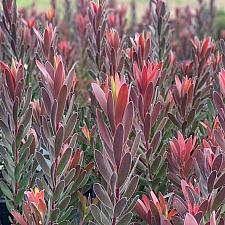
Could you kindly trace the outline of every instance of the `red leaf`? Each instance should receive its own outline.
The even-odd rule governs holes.
[[[64,80],[64,70],[63,65],[61,60],[58,64],[58,65],[55,72],[54,79],[54,97],[56,100],[63,84]]]
[[[150,104],[151,104],[154,90],[153,89],[153,84],[151,81],[147,87],[144,97],[144,114],[145,116],[147,112],[148,112]]]
[[[148,77],[147,78],[148,73],[147,75],[148,71],[148,69],[146,65],[143,65],[142,71],[141,84],[141,94],[144,95],[147,87]]]
[[[21,214],[16,211],[13,210],[11,213],[17,222],[21,225],[28,225],[24,218]]]
[[[135,62],[133,68],[133,72],[137,81],[137,84],[141,92],[141,84],[140,77],[140,73],[137,62]]]
[[[7,67],[4,72],[5,72],[5,75],[7,84],[11,98],[14,99],[15,91],[15,81],[11,72]]]
[[[48,55],[50,47],[50,39],[47,29],[45,29],[44,33],[43,48],[44,53],[46,58],[48,58]]]
[[[70,164],[70,171],[72,168],[76,168],[80,163],[82,158],[83,152],[81,149],[77,149],[72,157]]]
[[[118,95],[116,106],[115,119],[116,125],[117,125],[122,122],[123,117],[125,110],[127,106],[128,98],[128,88],[126,84],[123,84],[120,89]]]
[[[198,225],[197,221],[195,219],[191,214],[187,213],[186,217],[185,215],[184,225]]]
[[[150,134],[150,130],[152,126],[151,125],[151,118],[149,113],[148,113],[145,118],[144,123],[144,131],[145,141],[147,142],[149,139]]]
[[[148,210],[150,209],[150,201],[148,197],[144,194],[142,196],[142,201],[143,201],[145,205]]]
[[[45,82],[47,82],[47,85],[53,89],[53,85],[54,83],[51,77],[43,64],[42,64],[37,60],[36,59],[36,64],[39,69],[43,75],[44,77]]]
[[[135,210],[141,219],[142,218],[144,220],[146,220],[147,215],[148,211],[144,203],[143,203],[139,198],[135,207]]]

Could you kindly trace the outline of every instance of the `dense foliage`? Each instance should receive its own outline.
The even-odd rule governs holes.
[[[139,14],[134,1],[130,5],[120,5],[114,0],[100,0],[95,2],[87,0],[64,0],[64,12],[58,10],[58,1],[51,0],[51,9],[42,13],[33,5],[28,9],[17,9],[17,0],[2,0],[2,8],[0,24],[0,169],[2,176],[0,180],[0,195],[5,200],[12,224],[29,225],[67,225],[72,224],[83,225],[87,224],[108,225],[225,225],[225,52],[224,31],[216,25],[217,12],[214,0],[207,5],[205,1],[199,0],[199,6],[194,10],[190,8],[178,9],[171,16],[164,0],[151,0],[141,21],[136,18]]]

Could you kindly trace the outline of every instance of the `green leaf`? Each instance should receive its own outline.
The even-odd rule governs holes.
[[[29,172],[30,168],[29,168],[33,162],[33,155],[30,155],[30,157],[25,164],[25,166],[24,164],[22,168],[21,169],[21,174],[27,173],[28,170]]]
[[[65,220],[61,222],[60,221],[59,225],[68,225],[68,221]]]
[[[22,138],[23,140],[24,129],[24,125],[22,125],[24,124],[20,125],[16,136],[16,148],[18,148],[21,144]]]
[[[63,209],[67,208],[71,200],[71,196],[67,196],[61,200],[59,204],[59,208],[62,209]]]
[[[57,220],[59,217],[60,212],[59,208],[54,209],[51,213],[50,220],[52,222],[58,221]]]
[[[120,218],[118,223],[117,224],[117,225],[121,225],[130,224],[133,214],[133,213],[130,212],[124,215]]]
[[[39,164],[46,175],[50,177],[51,176],[50,169],[44,157],[41,152],[36,152],[36,158]]]
[[[11,212],[13,208],[14,208],[13,203],[12,201],[7,201],[6,199],[6,206],[9,212]]]
[[[7,185],[7,184],[2,181],[0,181],[0,188],[4,195],[9,199],[13,201],[13,195],[11,191]]]
[[[26,173],[22,179],[20,179],[19,184],[20,188],[28,189],[27,188],[29,180],[29,179],[31,175],[32,174],[28,173],[27,174]]]
[[[20,163],[23,164],[27,161],[30,153],[29,150],[29,148],[28,148],[24,149],[24,150],[21,155],[20,159]]]
[[[55,157],[58,157],[61,149],[62,147],[64,136],[64,129],[62,125],[57,132],[55,140]]]
[[[65,130],[64,141],[70,136],[73,131],[73,130],[75,127],[77,121],[77,117],[78,117],[77,113],[74,113],[69,119],[66,124],[65,126]]]
[[[69,185],[69,184],[74,177],[76,173],[76,169],[74,168],[70,170],[68,174],[67,174],[65,178],[65,182],[66,186]]]
[[[64,153],[61,159],[60,160],[59,164],[57,168],[57,176],[62,175],[63,175],[65,171],[69,165],[70,157],[71,159],[72,152],[71,148],[68,148]]]
[[[28,150],[33,140],[33,136],[31,135],[29,135],[28,139],[26,141],[20,148],[20,154],[24,152],[22,151],[25,151],[27,148]]]
[[[16,204],[18,205],[22,202],[24,195],[24,193],[26,189],[20,189],[17,196],[16,197]]]
[[[132,197],[136,190],[139,180],[139,176],[137,175],[133,177],[128,185],[127,189],[124,194],[123,196],[128,198],[129,199]]]
[[[60,198],[64,190],[65,185],[65,181],[63,180],[61,180],[58,185],[57,185],[54,193],[53,194],[54,201],[58,201]]]
[[[134,208],[136,204],[138,199],[139,199],[139,195],[137,195],[133,198],[132,199],[129,203],[129,205],[124,212],[124,214],[128,213],[132,211],[133,211]]]
[[[67,207],[65,212],[62,213],[64,214],[60,217],[59,221],[61,222],[68,219],[68,218],[71,214],[72,210],[73,212],[74,207],[72,206],[70,206],[67,210]]]
[[[14,174],[15,178],[15,180],[17,183],[20,178],[21,173],[20,172],[20,165],[18,165],[20,164],[16,165]]]

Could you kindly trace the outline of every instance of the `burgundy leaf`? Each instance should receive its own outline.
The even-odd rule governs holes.
[[[159,102],[157,102],[153,109],[153,111],[151,115],[151,126],[155,126],[154,125],[157,120],[157,118],[161,112],[161,103]]]
[[[218,179],[215,184],[215,188],[219,188],[225,185],[225,173],[223,173]]]
[[[92,83],[92,88],[95,96],[97,100],[103,111],[107,114],[107,103],[106,99],[105,94],[101,88],[96,83]]]
[[[120,216],[123,212],[125,208],[127,205],[127,199],[123,197],[123,198],[120,199],[116,204],[114,210],[114,218],[116,218]]]
[[[62,61],[60,61],[57,66],[54,76],[54,98],[57,99],[59,94],[64,81],[64,70],[63,66]]]
[[[111,91],[108,93],[107,108],[107,113],[111,127],[113,135],[115,132],[115,128],[114,113],[114,106],[113,99]]]
[[[214,170],[219,171],[221,167],[223,160],[223,156],[224,155],[220,154],[214,159],[212,166],[212,170]]]
[[[131,164],[132,160],[131,155],[130,153],[126,153],[123,157],[119,168],[118,175],[118,186],[121,187],[124,183],[129,174],[131,168]]]
[[[63,85],[58,96],[57,103],[58,101],[58,105],[56,117],[56,123],[59,124],[62,119],[62,118],[64,111],[65,106],[67,97],[67,89],[66,85]]]
[[[65,126],[65,131],[64,140],[68,140],[66,139],[70,136],[74,129],[76,125],[78,114],[76,113],[74,113],[69,119]]]
[[[134,115],[134,107],[132,102],[130,102],[127,107],[124,115],[123,126],[124,124],[124,141],[125,143],[130,133],[132,127]]]
[[[151,122],[151,117],[149,113],[148,113],[145,118],[144,123],[144,131],[145,141],[147,142],[149,140],[150,136]]]
[[[51,114],[51,109],[52,105],[51,100],[48,93],[45,88],[42,88],[41,91],[43,99],[44,106],[46,110],[49,115]]]
[[[113,209],[113,206],[108,194],[102,185],[98,183],[97,183],[95,184],[94,185],[94,190],[96,195],[101,202],[102,203],[107,207],[111,209]]]
[[[136,155],[137,151],[138,150],[141,138],[141,131],[140,131],[137,133],[132,146],[131,151],[132,156]]]
[[[212,191],[214,187],[215,180],[217,175],[217,171],[214,170],[210,175],[207,182],[208,189],[209,193],[212,192]]]
[[[144,114],[145,116],[147,112],[148,112],[150,104],[151,104],[153,96],[154,91],[153,88],[153,84],[154,83],[150,82],[146,90],[144,97]]]
[[[127,187],[127,189],[123,196],[128,198],[129,199],[132,197],[136,190],[138,185],[139,180],[139,176],[137,175],[133,177],[129,183]]]
[[[98,125],[100,133],[104,143],[107,147],[108,149],[112,149],[112,142],[110,137],[109,132],[105,125],[100,111],[98,110],[96,110],[97,120]]]
[[[122,124],[120,124],[117,128],[115,133],[113,145],[114,156],[117,167],[118,168],[119,168],[122,156],[123,151],[124,137],[124,132]]]
[[[103,177],[107,182],[108,184],[110,179],[111,178],[112,172],[110,165],[109,166],[107,159],[106,161],[102,154],[102,153],[96,150],[95,151],[95,158],[97,166],[99,171]]]
[[[115,119],[116,125],[117,125],[122,122],[122,121],[124,114],[125,111],[127,106],[128,98],[128,88],[126,84],[123,84],[120,88],[117,99],[115,114]]]
[[[148,219],[147,218],[147,214],[148,212],[146,207],[144,203],[139,199],[138,198],[137,204],[135,206],[135,210],[141,219],[142,218],[144,220]]]

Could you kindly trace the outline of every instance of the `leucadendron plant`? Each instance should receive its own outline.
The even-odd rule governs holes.
[[[217,52],[215,44],[209,36],[201,42],[196,38],[192,41],[193,47],[192,51],[193,55],[192,60],[183,62],[179,67],[180,72],[180,76],[176,75],[175,78],[175,84],[171,86],[176,112],[170,112],[168,115],[170,119],[177,128],[181,130],[183,135],[187,137],[195,132],[199,132],[199,123],[204,117],[204,113],[207,112],[207,105],[210,104],[210,95],[212,91],[213,82],[215,78],[213,71],[217,71],[219,65],[221,61],[221,56]]]
[[[8,207],[10,223],[14,225],[85,225],[89,224],[110,225],[224,225],[225,217],[225,69],[225,45],[222,39],[219,46],[214,25],[217,19],[217,13],[214,0],[209,1],[199,0],[195,10],[191,7],[179,8],[174,11],[162,0],[152,0],[140,10],[138,1],[131,1],[131,11],[126,3],[121,5],[119,0],[92,0],[61,1],[51,0],[49,6],[40,11],[33,0],[31,7],[20,9],[16,0],[2,0],[2,7],[0,25],[0,201]],[[0,224],[2,214],[0,208]],[[59,9],[63,3],[64,9]],[[131,12],[131,19],[127,14]]]
[[[140,162],[141,162],[140,167],[142,171],[142,179],[146,178],[144,185],[150,186],[155,190],[159,191],[161,189],[164,193],[166,186],[166,177],[165,170],[166,172],[165,155],[165,149],[163,145],[164,128],[167,122],[167,118],[164,113],[165,107],[164,102],[160,100],[159,96],[159,92],[157,83],[162,71],[162,63],[153,63],[149,61],[144,61],[144,65],[140,71],[136,62],[134,64],[133,72],[135,79],[135,86],[132,87],[131,91],[132,99],[135,104],[136,112],[136,116],[134,124],[136,131],[141,130],[141,137],[140,152],[143,153]],[[162,186],[159,184],[162,182]]]
[[[72,69],[66,74],[65,68],[62,59],[59,55],[55,55],[53,65],[48,61],[44,64],[38,61],[36,61],[37,66],[42,74],[40,83],[41,87],[41,105],[43,103],[44,111],[40,119],[40,126],[38,127],[41,141],[38,151],[36,153],[36,158],[41,168],[40,174],[43,174],[37,178],[36,182],[40,190],[44,189],[46,193],[46,198],[48,201],[47,209],[48,209],[44,220],[46,224],[61,223],[63,222],[67,224],[75,205],[76,200],[74,195],[78,189],[82,188],[86,182],[94,163],[90,162],[84,169],[83,152],[76,141],[78,135],[75,133],[75,129],[77,118],[77,110],[75,107],[75,87],[77,82],[74,69]]]
[[[96,223],[91,222],[91,224],[106,224],[111,225],[128,224],[131,222],[133,215],[132,211],[136,203],[138,196],[135,196],[135,192],[138,184],[139,179],[138,175],[135,175],[135,169],[139,159],[137,152],[140,139],[139,133],[134,140],[130,140],[130,136],[132,131],[132,127],[134,118],[134,106],[132,101],[130,101],[130,87],[117,73],[114,77],[110,77],[110,85],[107,81],[103,89],[96,83],[91,84],[95,96],[102,110],[96,109],[96,118],[103,147],[103,151],[95,150],[95,157],[96,165],[104,181],[105,182],[94,184],[94,190],[96,195],[100,202],[100,206],[91,205],[91,211]],[[107,118],[107,125],[103,119],[105,115]]]
[[[146,223],[150,225],[155,223],[156,224],[160,224],[165,225],[163,224],[171,225],[172,219],[176,216],[177,212],[175,208],[173,208],[171,198],[172,200],[172,196],[171,193],[168,197],[168,201],[159,191],[159,199],[158,199],[153,191],[151,191],[150,193],[150,197],[149,199],[146,195],[142,195],[142,199],[139,199],[136,204],[135,209],[137,213]]]
[[[101,79],[105,79],[106,75],[106,69],[104,63],[104,58],[106,55],[104,44],[105,40],[106,26],[106,21],[105,17],[106,11],[106,5],[105,1],[99,1],[99,3],[94,3],[96,2],[91,1],[89,5],[88,12],[89,23],[88,26],[88,31],[89,48],[87,49],[87,53],[91,61],[93,66],[91,70],[90,71],[91,76],[95,78]]]
[[[140,189],[145,192],[150,187],[156,191],[165,192],[167,185],[166,170],[167,166],[165,162],[166,156],[166,149],[163,142],[166,138],[166,132],[164,132],[164,128],[168,122],[167,113],[172,107],[172,101],[168,98],[164,99],[160,92],[160,88],[161,80],[165,78],[165,76],[172,78],[172,76],[167,76],[166,72],[163,68],[163,61],[156,62],[153,58],[151,44],[151,38],[152,40],[151,33],[147,32],[142,34],[135,34],[135,38],[130,39],[132,46],[128,49],[128,53],[126,61],[126,66],[129,72],[128,74],[129,80],[132,84],[131,89],[131,98],[134,103],[135,109],[135,117],[133,129],[136,134],[140,132],[140,147],[138,151],[143,154],[138,165],[138,169],[140,174],[141,180],[140,184],[141,188]]]
[[[46,214],[47,208],[46,203],[44,197],[44,190],[40,191],[39,190],[38,188],[33,189],[35,190],[27,191],[25,192],[26,198],[27,199],[23,204],[23,210],[24,214],[22,216],[19,212],[15,211],[11,211],[13,216],[16,220],[16,222],[22,225],[31,225],[29,224],[39,225],[37,224],[43,225],[44,223],[44,218]]]
[[[0,121],[1,138],[0,143],[0,157],[3,162],[4,168],[2,172],[3,178],[0,184],[0,188],[4,195],[4,199],[6,200],[6,204],[9,211],[14,210],[21,210],[22,202],[24,196],[24,192],[32,186],[32,175],[36,168],[32,168],[33,165],[37,142],[37,136],[35,131],[32,127],[32,110],[33,112],[31,101],[32,91],[31,87],[25,87],[25,75],[24,66],[21,61],[17,62],[14,58],[10,67],[0,60],[0,66],[2,72],[0,94],[1,92]]]

